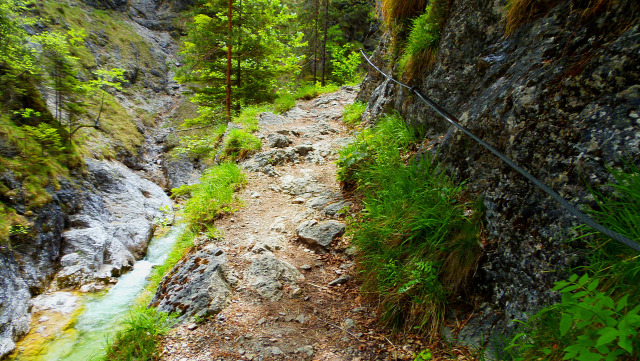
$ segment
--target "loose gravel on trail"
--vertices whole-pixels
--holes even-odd
[[[395,337],[387,330],[377,326],[374,309],[361,297],[356,279],[355,251],[344,238],[345,227],[344,212],[353,203],[342,195],[336,176],[337,150],[352,140],[351,132],[341,121],[344,106],[353,102],[357,91],[346,86],[336,93],[326,94],[312,100],[299,102],[297,106],[282,116],[268,113],[261,114],[259,136],[264,144],[262,150],[241,164],[247,174],[248,184],[239,195],[246,205],[233,214],[217,221],[216,226],[222,235],[217,239],[200,238],[197,243],[200,250],[192,253],[192,273],[212,263],[204,255],[211,254],[219,266],[210,278],[216,281],[202,286],[206,290],[197,292],[198,297],[210,297],[217,313],[201,313],[202,317],[190,318],[175,328],[162,341],[162,359],[173,361],[204,360],[379,360],[412,359],[411,354],[425,347],[419,337]],[[202,277],[183,275],[179,282],[188,283],[190,279],[202,281]],[[192,300],[182,307],[199,303]]]

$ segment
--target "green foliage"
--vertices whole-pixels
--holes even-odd
[[[615,360],[640,356],[640,302],[636,299],[630,299],[627,294],[615,300],[610,293],[601,291],[599,286],[600,280],[585,274],[581,277],[575,274],[566,281],[557,282],[553,289],[562,293],[562,302],[543,310],[532,316],[526,325],[532,329],[532,335],[522,333],[515,336],[508,349],[517,349],[521,356],[516,359],[524,360],[541,352],[545,357],[554,358],[561,356],[563,360],[595,361],[600,360]],[[550,322],[542,323],[537,321],[544,319],[549,313],[555,322],[551,324]],[[544,340],[548,343],[540,344],[539,340]],[[546,339],[538,337],[542,333]],[[535,328],[541,328],[544,324],[544,330]]]
[[[259,115],[264,112],[268,112],[272,110],[270,106],[264,105],[250,105],[242,108],[241,112],[233,118],[233,122],[241,125],[248,131],[252,133],[257,131],[259,129],[258,120]]]
[[[222,124],[212,128],[208,128],[196,134],[182,136],[178,146],[172,150],[172,156],[185,155],[191,157],[212,157],[217,151],[217,146],[221,140],[227,129],[226,125]]]
[[[296,15],[282,1],[252,0],[244,0],[241,13],[234,13],[232,42],[233,62],[233,104],[253,104],[271,100],[275,92],[280,86],[288,84],[298,71],[301,58],[294,53],[295,49],[303,45],[301,41],[302,34],[291,30],[291,26],[295,21]],[[195,94],[194,99],[199,105],[221,110],[221,101],[226,93],[227,42],[228,42],[226,9],[228,5],[227,1],[217,0],[213,1],[200,1],[200,6],[193,7],[197,11],[191,22],[187,24],[188,34],[183,45],[184,66],[179,70],[177,79],[183,83],[200,85],[191,88]]]
[[[257,151],[261,148],[261,140],[254,135],[242,129],[232,129],[228,134],[223,147],[222,152],[223,157],[228,160],[233,160],[237,161],[245,158],[249,155]]]
[[[338,162],[338,177],[348,187],[354,187],[363,200],[363,212],[348,226],[352,241],[360,250],[360,264],[364,290],[379,298],[383,320],[390,324],[427,333],[437,330],[443,319],[448,294],[459,291],[475,268],[480,252],[477,238],[480,210],[472,205],[460,201],[461,186],[454,186],[449,178],[439,171],[428,154],[408,161],[410,145],[416,141],[415,134],[398,115],[386,116],[374,129],[365,129],[357,137],[356,141],[340,151]],[[465,217],[465,211],[472,214],[473,218]]]
[[[333,66],[333,77],[337,78],[341,84],[353,82],[358,76],[358,69],[363,59],[356,49],[360,46],[357,44],[348,44],[341,46],[334,44],[327,44],[328,49],[331,54],[331,63]]]
[[[204,230],[222,215],[233,212],[241,206],[242,202],[235,196],[235,191],[246,185],[246,177],[235,163],[222,163],[206,170],[200,180],[199,184],[187,186],[183,186],[178,189],[172,189],[173,195],[181,195],[190,194],[191,198],[187,202],[184,209],[184,218],[190,226],[195,230]]]
[[[309,100],[314,98],[322,94],[334,92],[338,90],[339,86],[335,84],[328,84],[322,87],[319,82],[314,83],[306,83],[301,86],[295,91],[294,95],[295,99],[300,99]]]
[[[25,131],[35,140],[40,143],[42,150],[42,156],[44,156],[45,149],[51,153],[58,153],[64,150],[61,137],[59,133],[59,130],[45,123],[41,123],[36,127],[28,126],[24,126]]]
[[[562,302],[544,309],[532,316],[523,326],[522,332],[513,339],[507,350],[517,359],[525,360],[535,358],[577,360],[637,359],[640,354],[640,254],[602,235],[591,233],[592,239],[588,241],[587,264],[577,270],[584,275],[579,278],[575,274],[567,281],[558,281],[553,289],[562,293]],[[606,194],[601,190],[591,189],[596,201],[596,206],[588,212],[604,225],[632,239],[640,240],[640,227],[637,223],[640,219],[640,170],[634,164],[626,164],[624,170],[610,170],[616,182],[607,186],[611,191]]]
[[[128,317],[124,322],[124,328],[117,332],[113,340],[108,340],[106,350],[106,354],[102,360],[116,360],[129,361],[136,360],[143,361],[156,360],[158,344],[161,337],[167,333],[175,322],[175,318],[169,316],[165,313],[158,311],[154,308],[149,308],[139,307],[131,312]]]
[[[356,101],[352,104],[346,105],[344,109],[343,116],[343,122],[351,126],[354,126],[359,124],[361,120],[362,115],[366,108],[366,103]]]
[[[291,109],[295,106],[296,100],[295,95],[285,92],[278,95],[273,104],[274,111],[278,113],[283,113]]]
[[[417,354],[414,355],[414,361],[427,361],[432,359],[433,355],[429,349],[425,349],[423,350]]]
[[[448,0],[435,0],[430,2],[426,8],[425,13],[413,20],[411,28],[406,45],[404,48],[404,53],[400,61],[400,67],[401,71],[406,78],[410,79],[425,69],[434,65],[440,40],[440,33],[446,19],[449,8],[449,4]]]

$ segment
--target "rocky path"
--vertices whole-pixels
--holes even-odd
[[[376,326],[373,310],[359,297],[358,286],[352,277],[355,273],[354,250],[342,237],[346,226],[340,211],[351,204],[341,194],[336,178],[336,151],[351,139],[341,117],[344,105],[352,102],[356,94],[354,89],[347,88],[303,102],[283,116],[263,113],[260,118],[260,136],[263,140],[263,151],[242,164],[248,176],[248,185],[240,194],[246,206],[216,223],[222,237],[215,239],[199,238],[199,246],[173,275],[163,281],[154,301],[163,310],[184,310],[186,315],[194,317],[174,329],[163,341],[162,359],[171,361],[204,360],[363,360],[410,359],[413,351],[422,349],[420,340],[405,336],[402,344],[396,344],[393,337]]]

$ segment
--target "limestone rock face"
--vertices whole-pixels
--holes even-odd
[[[580,17],[581,10],[572,8],[576,2],[560,1],[547,13],[521,26],[513,35],[505,36],[504,1],[452,1],[451,14],[443,29],[435,67],[411,80],[421,91],[459,119],[462,124],[554,189],[573,204],[590,204],[589,187],[597,187],[612,180],[606,167],[619,167],[625,158],[640,166],[640,117],[638,112],[640,80],[640,25],[635,21],[627,28],[616,28],[631,1],[622,1],[608,11],[599,13],[587,20]],[[482,198],[486,209],[486,226],[488,233],[488,252],[473,283],[479,286],[477,294],[492,306],[485,310],[485,317],[505,312],[505,325],[509,320],[526,318],[527,314],[555,300],[549,289],[555,280],[565,277],[564,270],[577,258],[580,251],[565,243],[576,221],[560,208],[558,204],[479,145],[449,125],[431,109],[406,90],[387,81],[374,70],[370,69],[358,98],[368,104],[364,117],[369,121],[390,108],[398,110],[408,122],[425,126],[428,147],[454,176]],[[372,57],[387,73],[391,70],[385,57],[391,40],[387,35]]]
[[[231,290],[226,273],[227,262],[225,254],[221,249],[214,247],[207,247],[188,256],[176,264],[170,273],[163,278],[150,305],[161,311],[171,313],[178,313],[180,319],[187,319],[191,317],[197,317],[204,318],[218,313],[226,306],[231,295]]]
[[[143,257],[154,230],[154,219],[162,217],[161,209],[171,206],[169,198],[159,186],[142,178],[123,165],[117,162],[87,160],[91,183],[97,191],[86,197],[83,207],[75,214],[69,216],[74,227],[63,233],[62,248],[62,268],[56,277],[57,288],[77,287],[100,278],[108,282],[110,277],[116,276],[129,269],[136,260]]]

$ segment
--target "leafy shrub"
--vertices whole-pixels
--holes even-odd
[[[242,187],[246,184],[246,178],[239,167],[233,163],[225,163],[212,167],[206,170],[200,180],[199,184],[188,186],[184,186],[173,190],[174,195],[179,195],[190,194],[191,198],[187,202],[184,209],[184,218],[193,229],[198,230],[206,229],[214,220],[226,213],[233,212],[242,204],[240,200],[236,198],[234,192]]]
[[[346,105],[343,112],[343,121],[347,124],[353,126],[359,124],[361,120],[362,115],[366,108],[366,104],[362,102],[357,102],[357,101],[352,104]]]
[[[528,337],[527,333],[518,334],[512,341],[510,348],[517,348],[521,356],[515,359],[522,360],[529,359],[540,352],[546,357],[554,359],[573,360],[616,360],[640,356],[640,303],[637,299],[629,301],[629,294],[625,295],[616,300],[609,293],[598,290],[600,281],[585,274],[580,278],[575,274],[566,281],[557,282],[554,289],[562,294],[562,302],[539,312],[530,319],[526,326],[539,328],[544,325],[545,331],[533,329],[534,337]],[[555,323],[548,322],[540,323],[550,312]],[[544,332],[547,343],[540,344],[541,337],[535,337]]]
[[[130,313],[128,317],[124,322],[124,327],[121,331],[117,332],[113,340],[108,340],[104,360],[128,361],[137,360],[143,361],[156,359],[158,343],[160,337],[166,334],[174,323],[174,318],[170,317],[165,313],[157,311],[155,308],[148,308],[140,307]]]
[[[448,13],[450,3],[446,0],[432,0],[426,8],[425,13],[413,20],[412,25],[400,64],[400,68],[405,78],[410,79],[415,75],[427,68],[432,67],[435,63],[438,48],[440,41],[440,34]]]
[[[467,218],[464,214],[472,206],[459,200],[462,187],[453,185],[451,180],[438,170],[431,157],[425,155],[407,162],[407,150],[415,139],[414,133],[397,114],[385,118],[373,129],[367,129],[360,133],[355,142],[344,148],[339,155],[339,179],[356,189],[356,194],[362,197],[364,210],[350,223],[349,230],[353,242],[360,250],[360,265],[364,291],[379,298],[383,321],[388,323],[425,333],[437,330],[443,319],[448,294],[459,291],[477,264],[479,253],[477,220]],[[481,213],[477,211],[473,215],[477,216]]]
[[[245,158],[261,148],[261,140],[254,135],[242,129],[232,129],[228,134],[223,147],[222,152],[224,158],[230,160],[240,160]]]
[[[356,46],[331,44],[328,45],[328,49],[331,54],[331,63],[333,67],[333,76],[339,79],[339,83],[350,83],[356,79],[359,67],[362,62],[362,57],[356,50]]]
[[[577,269],[584,275],[579,278],[575,274],[567,281],[559,281],[553,289],[562,293],[562,301],[535,314],[524,324],[522,332],[515,337],[507,349],[517,359],[522,360],[535,358],[577,360],[596,360],[637,359],[640,354],[640,340],[638,336],[640,329],[640,254],[600,234],[590,234],[595,237],[588,242],[587,264]],[[596,201],[596,206],[588,212],[604,225],[632,239],[640,240],[640,171],[637,166],[628,163],[623,171],[610,171],[617,182],[608,186],[614,191],[606,196],[599,190],[591,189]]]

